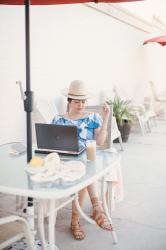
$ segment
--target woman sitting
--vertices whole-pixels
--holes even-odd
[[[110,110],[107,104],[104,104],[103,109],[103,118],[97,113],[90,113],[86,112],[87,99],[89,96],[87,91],[83,82],[78,80],[74,80],[70,85],[68,90],[63,91],[63,94],[67,97],[68,105],[67,113],[63,116],[58,116],[60,115],[55,116],[52,122],[54,124],[73,125],[77,126],[78,130],[79,144],[85,146],[87,140],[95,139],[97,144],[97,145],[101,145],[105,142],[107,130],[107,125],[110,113]],[[88,193],[92,204],[93,210],[92,217],[101,228],[108,231],[112,231],[112,227],[107,219],[102,206],[99,196],[98,191],[98,187],[97,183],[93,183],[87,187]],[[76,240],[81,240],[85,238],[85,234],[84,230],[80,227],[79,218],[79,213],[76,207],[75,201],[73,201],[72,204],[71,232]],[[86,189],[84,189],[79,192],[79,201],[81,207],[85,196]]]

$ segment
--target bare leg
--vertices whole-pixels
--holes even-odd
[[[105,215],[100,199],[99,201],[98,187],[97,183],[93,183],[87,187],[88,191],[91,201],[93,208],[93,213],[92,217],[101,228],[105,230],[110,231],[112,230],[112,227],[107,219],[106,215]]]
[[[72,204],[72,212],[71,225],[71,229],[73,236],[76,240],[82,240],[84,239],[86,235],[84,231],[80,226],[79,219],[80,218],[79,213],[76,207],[75,201],[73,201]],[[84,199],[86,192],[86,188],[82,190],[79,193],[79,203],[81,207],[83,204]]]

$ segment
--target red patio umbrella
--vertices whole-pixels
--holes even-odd
[[[32,132],[31,117],[31,113],[33,110],[33,92],[31,91],[30,70],[30,5],[47,5],[68,4],[73,4],[80,3],[93,2],[97,3],[101,2],[110,3],[131,2],[138,1],[143,1],[141,0],[30,0],[0,0],[0,4],[7,5],[25,5],[25,40],[26,60],[26,87],[24,105],[24,109],[27,114],[27,162],[31,161],[32,155]]]
[[[69,4],[84,3],[91,2],[100,3],[98,2],[112,3],[129,2],[138,1],[142,1],[140,0],[88,0],[90,1],[86,0],[32,0],[31,2],[30,0],[30,5],[50,5],[65,4]],[[23,0],[0,0],[0,4],[15,5],[24,5],[25,3],[25,1]]]
[[[166,44],[166,35],[161,36],[157,37],[156,37],[149,39],[145,41],[144,41],[143,45],[145,45],[149,43],[154,43],[152,42],[157,43],[158,43],[163,46],[165,46]]]

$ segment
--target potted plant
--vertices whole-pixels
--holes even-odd
[[[124,100],[120,98],[120,97],[116,95],[114,98],[114,100],[108,100],[108,103],[112,106],[113,110],[113,114],[116,119],[118,127],[121,133],[123,143],[124,141],[125,143],[128,139],[130,132],[131,128],[131,124],[134,116],[133,115],[133,109],[130,100]]]

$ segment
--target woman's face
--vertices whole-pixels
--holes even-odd
[[[69,103],[70,107],[70,110],[74,111],[78,113],[80,113],[84,111],[85,109],[86,104],[86,100],[73,100],[75,99],[71,100],[70,105]]]

